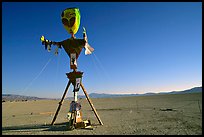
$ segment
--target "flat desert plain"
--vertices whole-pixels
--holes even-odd
[[[93,125],[93,130],[87,129],[77,129],[68,131],[66,125],[66,117],[71,100],[64,100],[54,125],[50,126],[60,100],[38,100],[34,101],[12,102],[2,102],[2,134],[5,135],[130,135],[128,134],[135,135],[202,135],[202,93],[192,93],[190,94],[176,94],[144,96],[109,98],[93,98],[91,99],[104,125],[100,125],[91,108],[88,102],[85,98],[79,100],[82,106],[82,114],[83,120],[89,119]]]

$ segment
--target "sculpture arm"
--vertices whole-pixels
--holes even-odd
[[[85,47],[84,45],[85,51],[85,55],[90,54],[94,51],[94,48],[93,48],[88,44],[88,40],[85,28],[83,26],[83,36],[85,43]]]
[[[58,48],[61,48],[62,44],[62,42],[57,42],[46,39],[45,38],[44,36],[41,36],[41,39],[40,39],[42,43],[42,45],[45,45],[45,50],[46,50],[50,51],[51,49],[51,45],[56,45],[58,50]],[[57,51],[56,50],[57,53],[56,54],[59,52]]]

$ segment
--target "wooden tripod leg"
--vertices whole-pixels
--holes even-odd
[[[101,126],[102,124],[103,126],[103,123],[100,118],[96,111],[96,110],[93,105],[93,104],[90,99],[81,81],[80,85],[89,103],[91,107],[94,112],[94,113],[98,120]]]
[[[67,85],[64,93],[60,102],[59,101],[59,105],[56,112],[52,122],[51,125],[53,125],[56,119],[62,104],[66,94],[71,83],[71,81],[69,81]]]

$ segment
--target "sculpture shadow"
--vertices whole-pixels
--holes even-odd
[[[2,131],[14,131],[27,132],[31,130],[48,131],[70,131],[67,128],[67,127],[66,123],[68,122],[62,122],[64,123],[59,123],[52,125],[51,124],[47,125],[42,124],[34,125],[24,125],[16,126],[2,127]]]
[[[16,126],[2,127],[2,131],[7,132],[5,131],[14,132],[30,132],[32,130],[36,130],[36,132],[39,131],[71,131],[73,130],[68,130],[67,126],[67,122],[62,122],[64,123],[57,123],[53,125],[49,124],[49,125],[40,124],[36,125],[26,125]],[[92,126],[95,126],[93,127],[100,125],[98,124],[92,124]],[[80,128],[86,130],[90,130],[89,128],[85,129],[87,128]]]

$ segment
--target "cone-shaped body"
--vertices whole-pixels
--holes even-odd
[[[78,8],[68,8],[64,10],[61,15],[61,19],[64,26],[67,31],[71,34],[76,34],[79,28],[80,24],[80,12]]]
[[[62,45],[69,57],[71,57],[70,54],[72,53],[76,53],[76,58],[77,60],[82,50],[85,45],[85,40],[83,39],[78,39],[70,38],[68,39],[67,39],[61,42]]]

